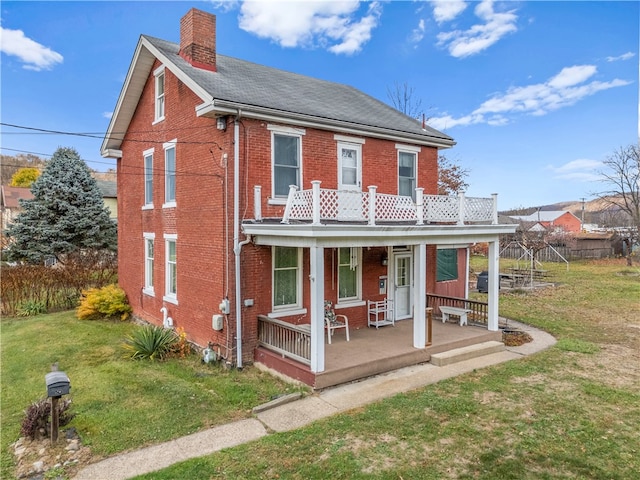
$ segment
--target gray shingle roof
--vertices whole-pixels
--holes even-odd
[[[306,115],[326,121],[348,122],[366,128],[375,127],[398,133],[408,133],[449,145],[455,144],[452,138],[428,126],[424,130],[420,122],[405,115],[394,108],[350,86],[318,79],[281,70],[222,55],[217,54],[216,72],[195,68],[180,56],[178,44],[143,35],[144,38],[214,99],[268,109],[284,113]]]

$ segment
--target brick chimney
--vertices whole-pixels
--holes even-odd
[[[216,19],[215,15],[193,8],[180,20],[180,49],[179,54],[193,66],[199,68],[211,71],[216,71]]]

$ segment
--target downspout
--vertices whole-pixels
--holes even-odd
[[[250,242],[250,237],[240,243],[239,238],[240,230],[239,207],[239,126],[240,109],[234,121],[234,200],[234,243],[235,265],[235,291],[236,325],[236,338],[237,368],[242,370],[242,318],[240,268],[240,255],[242,246]]]

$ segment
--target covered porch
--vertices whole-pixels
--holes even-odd
[[[488,331],[485,325],[471,323],[467,326],[461,326],[456,322],[443,323],[438,316],[432,319],[431,343],[422,348],[413,347],[414,320],[397,321],[394,326],[387,326],[377,329],[370,327],[350,331],[350,342],[346,341],[345,331],[336,331],[330,345],[325,343],[325,369],[321,372],[312,372],[309,365],[286,357],[282,354],[262,346],[256,348],[255,357],[256,361],[291,378],[320,389],[350,382],[412,365],[429,362],[433,354],[494,340],[501,341],[501,331]],[[304,334],[292,340],[299,343],[309,341]]]
[[[253,358],[284,373],[291,371],[304,377],[305,383],[321,388],[409,365],[429,361],[431,354],[499,338],[498,321],[498,257],[499,235],[512,231],[514,226],[497,224],[497,199],[475,199],[463,197],[424,196],[421,189],[416,189],[416,203],[409,197],[379,194],[373,186],[366,192],[348,192],[320,189],[320,181],[313,181],[313,189],[300,192],[292,186],[282,218],[263,219],[259,206],[261,202],[256,202],[254,219],[243,221],[242,229],[254,245],[268,247],[294,247],[307,250],[308,266],[304,276],[304,289],[309,292],[307,302],[291,311],[289,317],[296,315],[305,317],[308,323],[304,330],[284,320],[287,312],[265,312],[258,315],[259,337],[261,325],[272,324],[288,336],[285,344],[293,353],[258,347]],[[380,329],[352,328],[352,340],[339,347],[340,331],[336,335],[336,346],[326,344],[324,304],[332,270],[325,262],[325,250],[345,247],[365,249],[384,247],[389,253],[389,277],[402,267],[407,282],[400,286],[397,273],[394,281],[380,282],[379,293],[389,297],[401,287],[405,288],[404,307],[399,316],[400,302],[394,300],[394,313],[397,326],[387,326]],[[466,249],[477,241],[489,244],[488,299],[483,327],[433,324],[433,342],[429,340],[427,308],[428,279],[435,282],[435,267],[433,261],[427,274],[427,250],[437,248]],[[377,293],[379,280],[387,278],[374,274],[363,276],[362,283],[370,286],[374,281]],[[363,312],[370,295],[358,297]],[[363,262],[363,267],[374,273],[370,263]],[[350,320],[350,325],[362,326],[363,322]],[[392,268],[391,255],[400,260]],[[304,369],[298,369],[295,362],[305,365]],[[256,198],[260,198],[260,189],[255,189]]]

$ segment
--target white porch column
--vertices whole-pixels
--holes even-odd
[[[311,339],[311,363],[310,368],[313,373],[318,373],[324,371],[325,367],[324,316],[324,247],[311,246],[310,249],[310,297]]]
[[[425,319],[426,307],[426,244],[420,244],[415,248],[414,257],[414,310],[413,315],[414,319],[413,330],[413,344],[414,348],[424,349],[426,344],[426,323]]]
[[[320,187],[321,181],[315,180],[311,182],[312,184],[312,219],[313,225],[320,225],[320,212],[321,208],[320,203],[321,199],[320,198]]]
[[[489,243],[488,254],[488,330],[497,332],[499,323],[498,321],[499,317],[499,244],[497,240]]]

